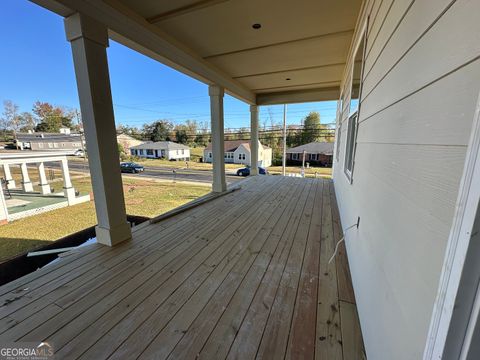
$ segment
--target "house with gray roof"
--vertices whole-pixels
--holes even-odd
[[[250,141],[240,140],[234,140],[230,141],[224,141],[224,163],[230,163],[246,165],[250,164],[251,153],[250,146]],[[258,166],[263,167],[269,167],[272,163],[272,149],[269,147],[264,145],[259,142],[258,153]],[[212,145],[210,142],[204,150],[204,162],[211,163],[213,160],[212,149]]]
[[[135,146],[130,147],[130,151],[131,155],[146,158],[163,158],[169,160],[181,160],[186,161],[190,160],[190,149],[188,146],[169,141],[161,141],[157,142],[146,142],[142,144]]]
[[[303,161],[303,157],[305,153],[305,162],[311,165],[330,167],[332,166],[333,151],[334,147],[334,142],[312,142],[310,143],[287,149],[286,154],[287,164],[292,165],[301,165]]]

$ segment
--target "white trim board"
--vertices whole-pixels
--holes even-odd
[[[469,319],[473,304],[476,300],[476,289],[469,289],[470,295],[458,290],[466,273],[472,276],[471,270],[467,261],[471,243],[472,230],[474,225],[480,200],[480,97],[479,95],[473,121],[471,135],[466,155],[465,163],[458,194],[455,213],[449,237],[441,275],[423,358],[426,360],[441,359],[445,351],[457,353],[455,358],[459,358],[463,347],[468,345],[467,323],[463,322],[457,323],[458,318],[467,316]],[[456,330],[457,340],[447,339],[449,332]]]

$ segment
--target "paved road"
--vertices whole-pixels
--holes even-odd
[[[208,170],[177,169],[174,172],[172,168],[159,167],[155,166],[146,166],[144,173],[134,174],[128,174],[126,175],[137,177],[143,177],[164,179],[171,180],[185,181],[207,183],[212,183],[212,171]],[[78,171],[89,172],[88,163],[69,161],[69,167],[71,170]],[[242,179],[242,178],[232,174],[227,174],[226,177],[228,183],[233,183]],[[45,163],[49,167],[53,167],[60,168],[59,163]]]

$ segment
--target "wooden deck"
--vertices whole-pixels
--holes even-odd
[[[143,224],[135,228],[133,241],[111,248],[94,245],[70,253],[59,261],[0,288],[0,343],[15,341],[46,341],[53,345],[57,359],[254,359],[363,359],[364,355],[362,340],[344,247],[332,263],[327,264],[336,242],[342,236],[332,181],[326,180],[300,179],[275,176],[258,176],[243,182],[242,189],[155,224]]]

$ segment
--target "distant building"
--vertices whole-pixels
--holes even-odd
[[[130,151],[131,155],[140,157],[149,158],[162,158],[170,160],[190,160],[190,148],[184,145],[168,141],[161,141],[159,142],[149,142],[143,143],[139,145],[130,147]]]
[[[70,133],[54,133],[33,132],[29,133],[18,133],[17,138],[16,145],[21,151],[26,149],[34,151],[71,151],[72,153],[82,148],[82,138],[80,134]]]
[[[138,140],[126,134],[118,134],[117,137],[117,141],[124,149],[126,153],[130,153],[130,151],[131,147],[136,146],[137,146],[144,143],[144,141]]]
[[[231,163],[249,165],[250,163],[250,142],[243,140],[238,140],[234,141],[224,141],[224,159],[225,163]],[[259,142],[258,159],[258,166],[265,167],[271,166],[272,162],[272,149],[264,145]],[[204,162],[211,163],[212,161],[212,144],[210,143],[204,150]]]
[[[327,167],[331,167],[332,163],[334,144],[333,142],[312,142],[307,144],[288,149],[287,149],[286,153],[287,153],[286,159],[288,164],[293,165],[301,165],[303,160],[303,155],[305,151],[305,162],[314,165],[322,166]]]

